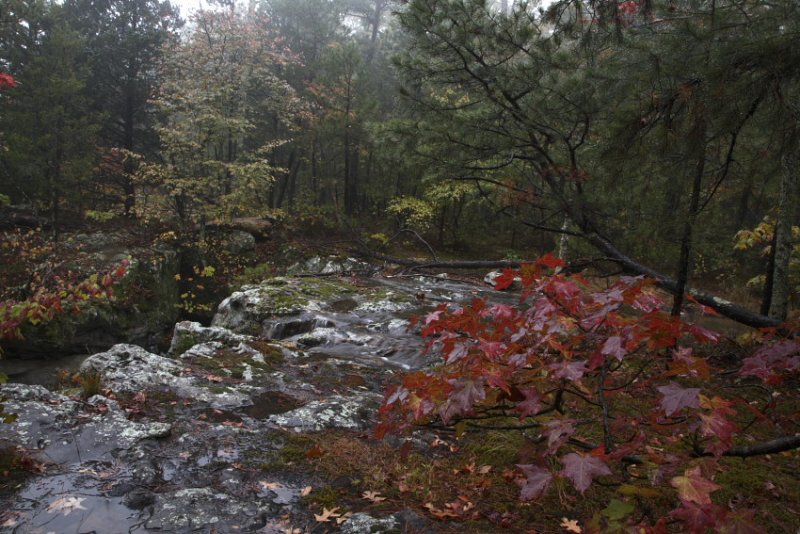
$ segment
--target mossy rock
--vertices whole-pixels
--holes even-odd
[[[256,286],[244,286],[221,303],[212,323],[215,326],[227,328],[236,332],[254,335],[262,335],[265,322],[276,318],[290,316],[321,309],[325,303],[341,298],[356,291],[355,287],[343,280],[314,278],[286,278],[278,277],[266,280]]]

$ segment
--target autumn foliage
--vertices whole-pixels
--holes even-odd
[[[17,83],[14,77],[9,74],[4,72],[0,72],[0,89],[12,88],[16,87]]]
[[[407,374],[387,392],[380,412],[382,419],[376,435],[412,429],[420,425],[454,427],[457,435],[471,430],[502,429],[523,432],[537,452],[534,459],[516,466],[521,501],[540,500],[566,482],[582,495],[596,484],[616,487],[621,495],[638,500],[667,495],[676,505],[665,517],[607,515],[584,519],[589,532],[635,526],[650,532],[666,532],[667,524],[681,523],[683,531],[704,532],[708,528],[758,532],[750,510],[717,503],[711,497],[721,487],[714,482],[722,456],[751,456],[797,448],[800,442],[796,436],[783,436],[792,410],[780,409],[771,397],[765,405],[748,398],[747,390],[776,386],[800,370],[800,342],[772,331],[757,335],[758,348],[733,371],[722,371],[712,364],[720,339],[719,334],[668,314],[655,286],[643,277],[623,277],[601,289],[580,275],[560,274],[561,261],[548,255],[516,272],[506,270],[497,282],[497,289],[506,289],[519,277],[523,287],[519,305],[491,304],[477,298],[465,307],[443,304],[421,320],[421,334],[429,339],[426,349],[442,356],[440,366]],[[737,393],[724,397],[718,394],[721,389]]]
[[[16,231],[3,233],[0,243],[0,257],[10,265],[15,264],[23,271],[24,277],[14,277],[12,271],[3,275],[4,290],[0,295],[0,340],[22,339],[24,325],[35,326],[49,322],[59,315],[70,313],[76,316],[83,311],[85,304],[111,300],[114,295],[113,286],[125,276],[130,263],[126,260],[107,271],[86,275],[61,268],[52,261],[55,255],[53,242],[42,238],[40,231]]]

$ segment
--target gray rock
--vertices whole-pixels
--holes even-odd
[[[171,425],[166,423],[129,421],[125,412],[115,401],[98,395],[91,398],[84,404],[55,393],[50,392],[40,386],[30,386],[18,384],[9,384],[2,387],[2,394],[6,397],[5,410],[19,417],[13,425],[0,425],[0,437],[27,448],[40,450],[51,460],[57,462],[84,462],[99,459],[114,450],[129,449],[141,440],[165,437],[171,432]],[[96,412],[87,410],[86,405],[97,408]]]
[[[95,371],[101,373],[105,384],[117,392],[124,392],[135,393],[157,385],[167,385],[174,384],[183,368],[173,360],[153,354],[138,346],[123,344],[117,344],[107,351],[90,356],[80,367],[81,372]]]
[[[351,516],[342,526],[340,530],[341,534],[376,534],[392,532],[399,532],[399,522],[393,517],[381,518],[377,518],[365,513],[356,513]]]
[[[204,327],[198,322],[183,321],[176,324],[168,353],[171,356],[178,356],[195,345],[206,342],[219,342],[228,346],[235,346],[243,342],[253,341],[253,337],[245,335],[238,334],[228,329],[214,326],[208,327]]]
[[[103,383],[116,392],[134,393],[160,386],[166,386],[174,391],[180,397],[208,403],[213,407],[218,408],[240,406],[247,403],[252,391],[250,386],[240,384],[237,388],[229,387],[212,389],[199,378],[194,376],[180,376],[183,367],[173,360],[150,353],[138,346],[121,344],[114,346],[108,351],[91,356],[81,365],[81,371],[96,371],[102,375]]]
[[[241,230],[231,230],[222,237],[222,242],[224,249],[231,254],[236,255],[251,251],[255,249],[256,239],[251,233]]]
[[[269,504],[255,501],[245,502],[225,493],[216,492],[209,488],[188,488],[173,492],[157,494],[152,514],[145,524],[145,528],[163,531],[177,531],[184,532],[197,530],[208,531],[214,529],[225,532],[250,529],[264,516],[270,511]]]
[[[360,261],[354,258],[342,258],[335,256],[330,256],[326,258],[317,256],[300,263],[294,264],[287,269],[287,273],[292,274],[327,274],[340,273],[363,272],[370,272],[374,269],[370,264]]]
[[[287,332],[276,333],[275,328],[279,318],[291,316],[306,316],[298,319],[292,318],[286,322],[301,321],[307,330],[313,328],[308,321],[314,319],[314,312],[321,311],[321,303],[330,301],[354,291],[347,283],[331,280],[309,278],[297,279],[277,277],[269,279],[255,286],[243,286],[240,291],[235,292],[220,304],[212,322],[213,326],[226,328],[235,332],[266,337],[287,337]],[[293,335],[302,332],[296,331],[288,335]]]
[[[290,428],[297,432],[310,431],[318,431],[330,428],[340,428],[358,430],[365,430],[371,423],[381,396],[366,393],[351,397],[333,396],[326,399],[310,402],[302,407],[282,414],[273,415],[268,418],[270,422],[284,428]]]

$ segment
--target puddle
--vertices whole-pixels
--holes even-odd
[[[279,391],[270,391],[261,394],[253,398],[253,405],[244,408],[242,412],[255,419],[265,419],[271,415],[284,413],[302,406],[306,403]]]
[[[112,532],[108,529],[113,525],[114,532],[145,532],[139,513],[123,505],[123,497],[113,497],[81,481],[83,475],[76,473],[67,473],[38,479],[21,490],[16,499],[17,506],[12,510],[7,511],[0,516],[0,524],[10,529],[6,532],[53,532],[61,534],[96,532]]]
[[[9,382],[42,385],[48,388],[53,388],[59,384],[58,375],[60,371],[65,370],[71,373],[77,371],[81,364],[90,355],[84,354],[65,356],[56,356],[52,358],[18,359],[5,358],[0,360],[0,371],[9,377]]]
[[[262,481],[259,482],[259,491],[257,496],[261,498],[271,497],[272,493],[276,496],[271,499],[274,504],[285,505],[290,504],[297,500],[300,494],[301,490],[297,488],[286,486],[278,482]]]

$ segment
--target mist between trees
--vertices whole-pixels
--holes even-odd
[[[694,297],[739,321],[756,326],[777,325],[786,318],[800,281],[797,217],[798,183],[798,4],[790,1],[556,2],[545,6],[523,1],[264,0],[238,4],[219,0],[185,19],[171,3],[154,0],[6,0],[0,8],[0,70],[14,82],[0,88],[0,198],[5,204],[26,205],[46,217],[54,234],[77,217],[126,217],[144,224],[163,224],[188,237],[212,221],[241,216],[280,218],[303,232],[354,231],[372,244],[383,245],[399,230],[409,231],[437,250],[486,259],[528,257],[556,248],[567,259],[602,259],[610,269],[649,274],[677,295],[672,310],[678,314],[690,285],[710,288]],[[745,304],[737,305],[715,298],[717,292]]]

